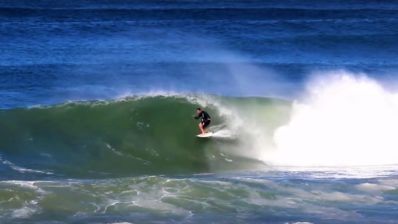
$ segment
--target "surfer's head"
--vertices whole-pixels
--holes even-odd
[[[196,107],[196,112],[199,114],[202,110],[199,106],[197,109]]]

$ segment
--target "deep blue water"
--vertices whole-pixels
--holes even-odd
[[[0,106],[4,108],[63,102],[68,100],[113,98],[121,94],[163,90],[185,92],[203,92],[224,95],[270,95],[293,96],[312,70],[347,69],[366,72],[377,77],[391,76],[391,71],[396,71],[398,19],[397,3],[389,1],[330,1],[326,2],[310,1],[89,1],[34,1],[0,1],[0,92]],[[248,85],[241,87],[242,77]]]

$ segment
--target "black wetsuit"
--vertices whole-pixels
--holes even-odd
[[[199,119],[200,117],[201,121],[201,122],[203,126],[203,128],[205,128],[209,125],[211,121],[211,117],[210,116],[206,111],[201,111],[195,118],[195,119]]]

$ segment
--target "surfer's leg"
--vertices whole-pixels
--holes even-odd
[[[204,127],[203,129],[203,124],[201,123],[199,123],[199,128],[201,132],[201,134],[205,134]]]
[[[206,133],[207,131],[206,130],[209,125],[211,121],[209,120],[208,120],[204,122],[202,127],[203,127],[204,132]]]
[[[200,122],[199,124],[199,128],[202,134],[203,134],[207,133],[206,129],[209,124],[210,124],[210,120],[206,120],[208,121]]]

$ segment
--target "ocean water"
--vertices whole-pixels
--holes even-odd
[[[312,0],[266,1],[253,0],[245,1],[184,0],[180,1],[97,0],[56,1],[0,0],[0,223],[276,223],[398,223],[398,116],[398,3],[391,1],[316,1]],[[192,117],[197,107],[202,107],[212,115],[211,131],[215,133],[211,139],[197,139],[197,122]]]

